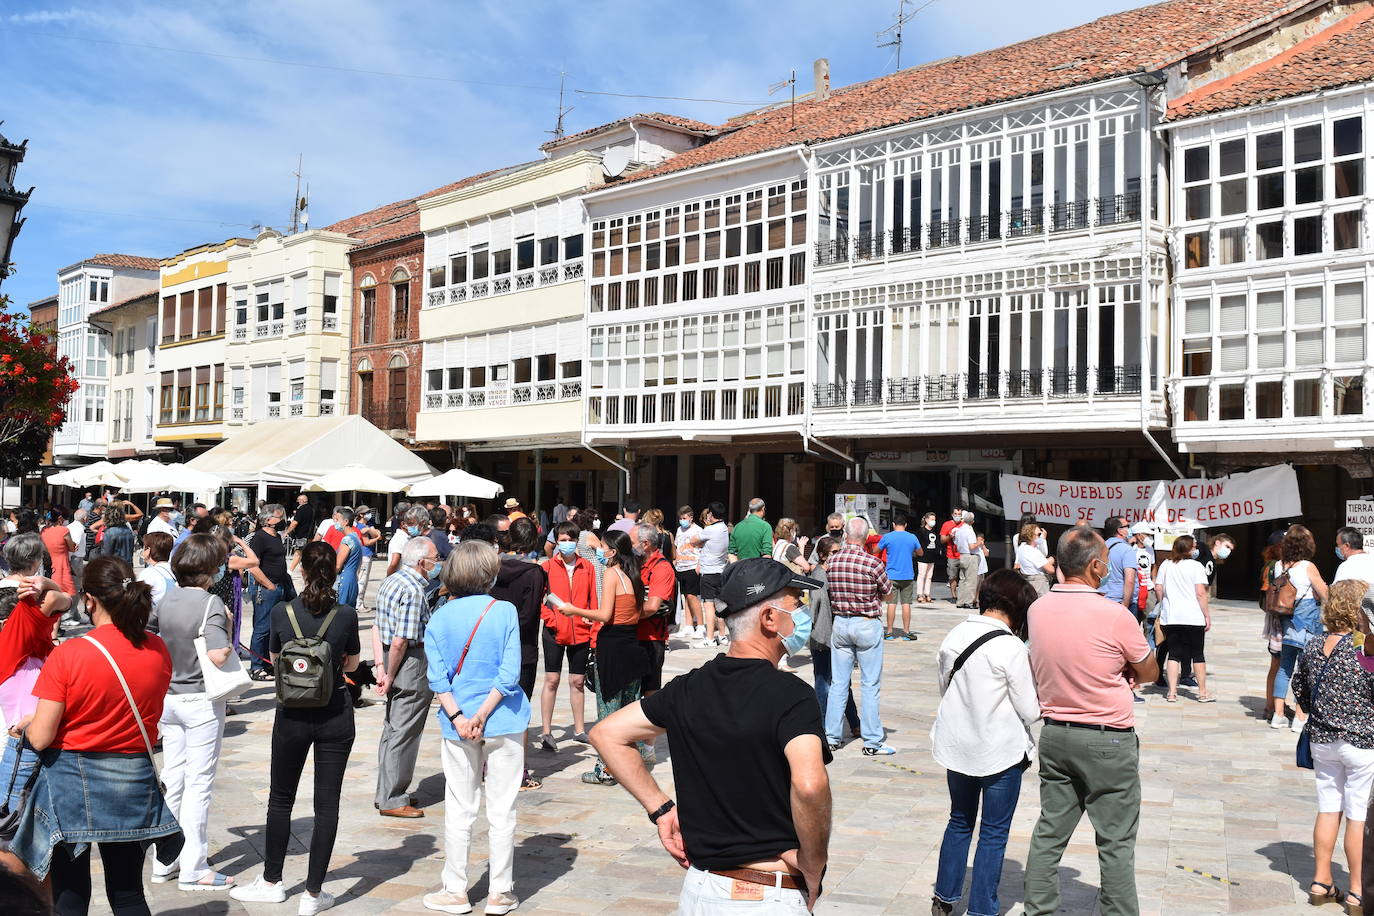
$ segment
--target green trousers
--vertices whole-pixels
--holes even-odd
[[[1052,916],[1060,904],[1058,865],[1076,827],[1085,810],[1095,831],[1101,877],[1100,912],[1103,916],[1135,916],[1140,912],[1135,880],[1134,853],[1140,813],[1139,740],[1135,734],[1045,724],[1039,742],[1041,812],[1032,836],[1025,877],[1025,916]]]

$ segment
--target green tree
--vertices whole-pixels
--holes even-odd
[[[56,355],[51,335],[34,328],[26,318],[10,313],[8,297],[0,296],[0,478],[20,477],[38,468],[51,435],[65,423],[68,405],[78,386],[69,359]]]

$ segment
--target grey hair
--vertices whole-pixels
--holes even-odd
[[[336,506],[332,514],[341,516],[345,525],[351,525],[354,519],[354,510],[348,506]]]
[[[416,567],[418,563],[437,553],[437,547],[429,537],[416,537],[410,539],[406,544],[401,553],[401,566]]]
[[[47,556],[47,552],[39,534],[30,532],[12,536],[5,544],[3,550],[3,558],[11,570],[17,575],[28,575],[40,569]]]
[[[634,531],[637,543],[642,543],[650,545],[657,548],[658,544],[657,540],[659,532],[655,526],[647,523],[636,524]]]
[[[84,524],[88,516],[88,511],[84,509],[77,509],[73,514],[73,521],[79,523]]]
[[[845,524],[844,531],[846,541],[854,543],[862,543],[866,540],[869,530],[869,525],[868,520],[860,516],[849,520]]]
[[[257,518],[259,527],[266,527],[267,524],[278,511],[285,513],[284,507],[279,504],[266,504],[259,510]]]
[[[826,521],[837,521],[844,522],[844,517],[841,513],[833,512],[826,517]]]
[[[1058,566],[1065,577],[1074,577],[1082,575],[1088,568],[1094,559],[1098,559],[1105,548],[1105,542],[1099,534],[1090,528],[1073,527],[1060,536],[1056,546],[1055,557]]]
[[[962,521],[971,525],[974,521],[974,513],[970,511],[964,511],[962,515]]]
[[[1338,529],[1336,536],[1336,543],[1354,551],[1363,551],[1363,535],[1360,530],[1351,526],[1346,526]],[[1224,539],[1229,540],[1228,536],[1219,536],[1212,541]]]
[[[762,605],[756,605],[730,614],[725,617],[726,626],[732,643],[746,638],[757,629]]]
[[[765,509],[765,501],[757,497],[750,500],[748,510],[751,513],[756,513]]]
[[[491,588],[500,570],[501,561],[495,547],[490,543],[470,539],[462,541],[453,549],[443,565],[440,575],[441,580],[452,594],[459,597],[484,594]]]
[[[431,527],[431,519],[430,510],[426,509],[423,505],[415,504],[406,510],[403,520],[407,525],[411,524],[416,525],[422,528]]]

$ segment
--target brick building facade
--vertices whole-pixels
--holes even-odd
[[[415,231],[397,238],[390,238],[353,248],[349,254],[352,273],[354,310],[351,334],[351,354],[349,370],[350,403],[352,410],[403,441],[413,437],[421,387],[421,353],[419,339],[419,311],[422,294],[423,236]]]

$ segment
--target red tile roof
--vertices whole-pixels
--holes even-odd
[[[359,243],[356,247],[365,247],[419,234],[420,228],[418,200],[460,189],[519,166],[509,166],[473,175],[414,197],[385,205],[326,226],[324,230],[353,236]]]
[[[1170,0],[1154,5],[1107,16],[1086,24],[1000,48],[911,68],[863,83],[837,89],[824,102],[810,99],[796,103],[794,129],[789,105],[731,121],[717,139],[677,155],[656,166],[627,176],[622,183],[805,143],[818,143],[901,124],[1142,72],[1155,71],[1230,38],[1241,35],[1306,5],[1310,0]]]
[[[712,133],[717,129],[714,125],[688,118],[657,112],[630,115],[611,122],[586,129],[547,142],[540,147],[541,150],[550,150],[576,140],[632,122],[658,122],[668,126],[700,133]]]
[[[128,268],[157,271],[160,267],[160,261],[156,258],[114,253],[95,255],[63,269],[58,273],[64,273],[85,265],[102,266],[120,268]]]
[[[113,311],[145,301],[152,304],[156,303],[158,295],[157,291],[148,291],[102,307],[90,313],[90,318],[99,315],[104,315]]]
[[[1276,56],[1179,98],[1170,103],[1167,116],[1170,121],[1247,106],[1355,83],[1374,81],[1374,17],[1374,6],[1349,16]]]

